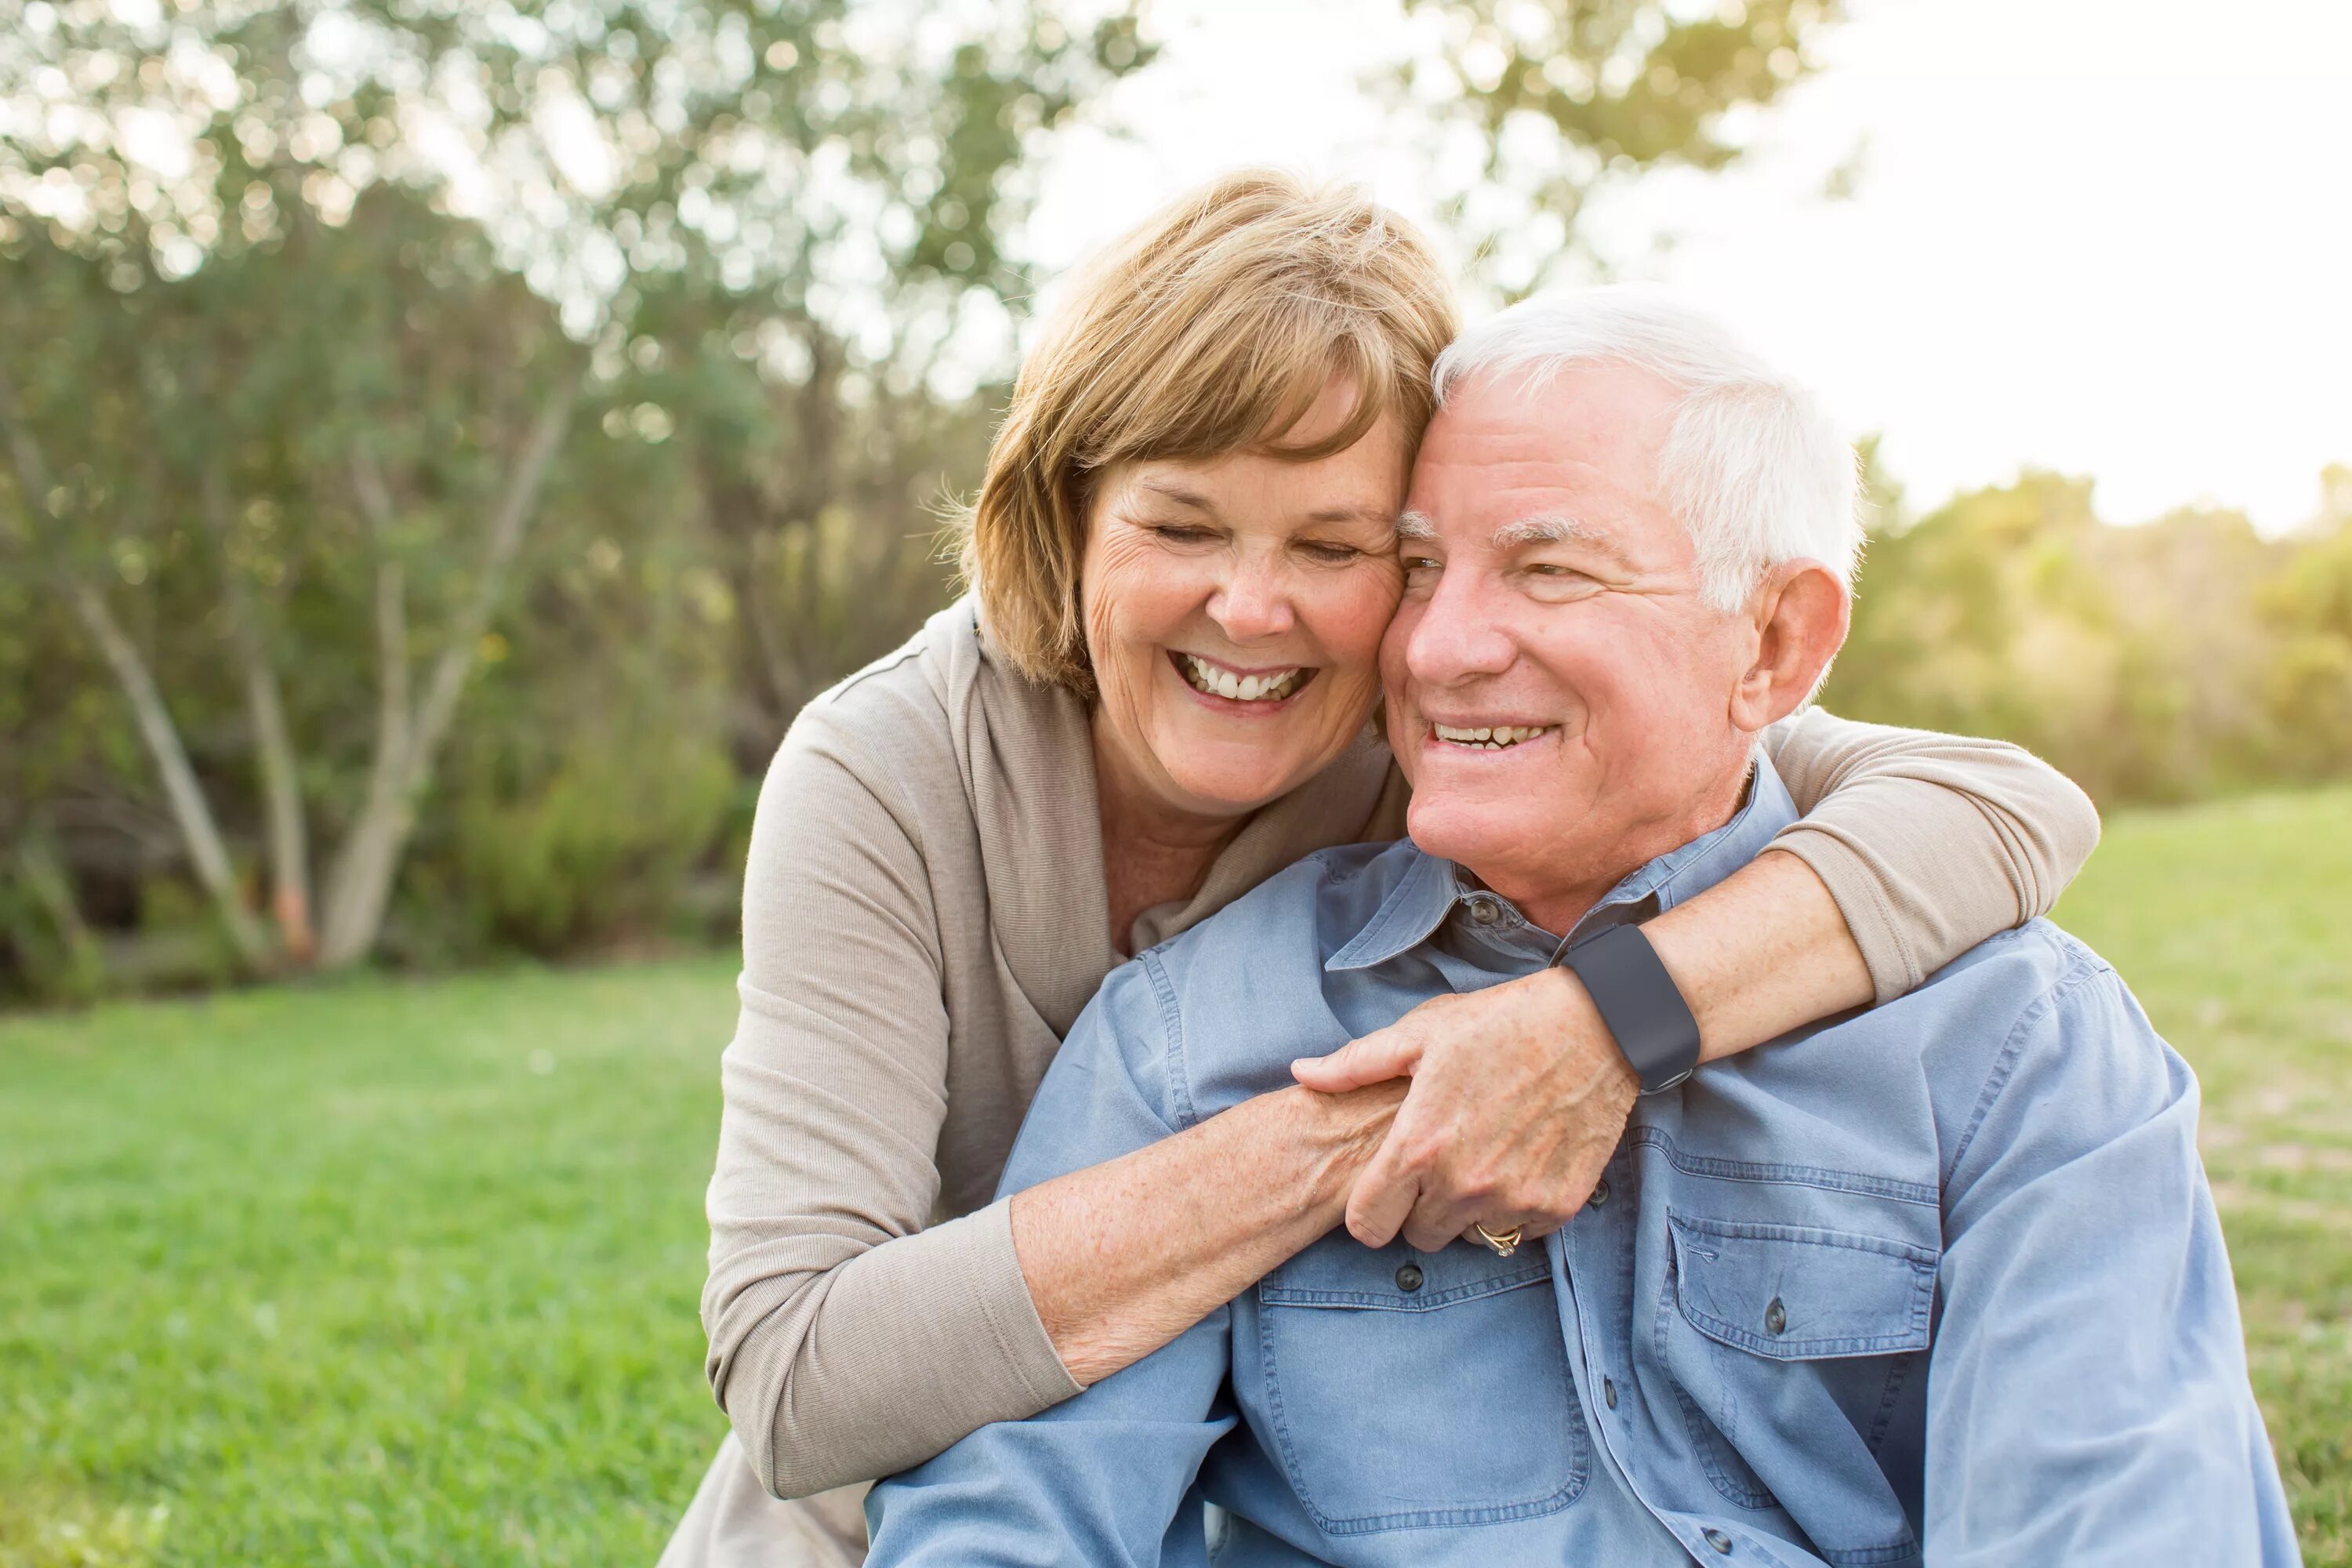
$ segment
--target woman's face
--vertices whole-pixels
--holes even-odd
[[[1098,759],[1163,809],[1202,818],[1243,816],[1286,793],[1333,762],[1360,732],[1379,696],[1378,647],[1401,595],[1393,531],[1406,477],[1403,436],[1386,417],[1350,448],[1306,463],[1245,452],[1202,461],[1151,460],[1114,465],[1101,473],[1090,508],[1080,603],[1100,698],[1095,722]],[[1327,390],[1292,437],[1302,443],[1338,427],[1351,404],[1347,388]]]

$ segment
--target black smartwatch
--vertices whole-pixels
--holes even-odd
[[[1696,1021],[1639,924],[1622,924],[1600,931],[1571,945],[1559,961],[1578,974],[1622,1054],[1639,1076],[1642,1094],[1654,1094],[1677,1086],[1689,1077],[1698,1061],[1700,1040]]]

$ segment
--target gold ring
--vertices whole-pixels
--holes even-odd
[[[1515,1226],[1500,1236],[1490,1232],[1484,1225],[1474,1223],[1474,1229],[1499,1257],[1507,1258],[1515,1253],[1522,1238],[1523,1226]]]

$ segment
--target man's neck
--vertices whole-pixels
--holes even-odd
[[[1564,846],[1565,854],[1530,875],[1496,879],[1475,866],[1473,871],[1543,930],[1563,937],[1628,876],[1655,859],[1690,843],[1730,821],[1743,802],[1753,768],[1744,761],[1669,813],[1621,827],[1588,847]]]

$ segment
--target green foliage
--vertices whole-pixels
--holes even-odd
[[[1827,707],[1852,717],[2013,739],[2053,761],[2105,802],[2189,799],[2270,779],[2339,776],[2352,760],[2351,637],[2338,628],[2336,574],[2352,572],[2344,531],[2265,541],[2237,513],[2184,510],[2139,527],[2112,527],[2095,515],[2090,481],[2031,471],[2011,485],[1962,495],[1915,524],[1877,474],[1881,517],[1861,574],[1852,633],[1822,697]]]
[[[612,940],[668,919],[654,906],[712,836],[712,756],[754,771],[810,694],[896,640],[946,592],[927,544],[936,498],[973,470],[1024,277],[1003,251],[1041,137],[1152,52],[1129,8],[1088,6],[1083,26],[1042,3],[963,9],[837,0],[539,3],[482,9],[359,0],[131,7],[35,3],[0,37],[0,717],[21,742],[0,757],[0,992],[87,993],[92,951],[121,983],[120,943],[89,946],[50,916],[57,885],[99,930],[128,931],[152,880],[219,841],[210,898],[226,927],[264,903],[279,912],[284,964],[310,961],[303,910],[320,911],[324,963],[365,956],[388,918],[412,956]],[[616,689],[708,694],[616,721],[590,697]],[[9,851],[37,837],[57,845],[64,878],[32,887]],[[128,965],[152,981],[193,980],[173,938]],[[478,752],[500,751],[537,761],[487,791]],[[159,726],[185,755],[192,783],[166,795]],[[127,658],[159,689],[133,729]],[[110,618],[124,652],[102,664],[89,644]],[[591,757],[631,759],[627,776],[591,781]],[[667,758],[684,771],[651,791],[649,770]]]
[[[657,745],[658,732],[639,732],[617,750],[608,736],[591,741],[563,758],[551,777],[526,794],[502,800],[482,787],[467,793],[454,806],[459,863],[467,879],[462,906],[501,944],[544,955],[605,944],[627,933],[661,931],[677,907],[686,883],[726,825],[736,796],[736,773],[724,752],[679,736]]]
[[[528,970],[407,984],[372,979],[0,1023],[0,1565],[651,1563],[724,1428],[702,1383],[696,1306],[706,1235],[700,1205],[719,1115],[715,1065],[733,1012],[730,963],[705,961],[597,971]],[[2352,880],[2352,792],[2343,790],[2118,816],[2059,917],[2116,963],[2205,1083],[2205,1149],[2232,1249],[2254,1374],[2312,1568],[2352,1568],[2352,975],[2342,963],[2345,886]]]
[[[1594,195],[1661,165],[1717,170],[1738,157],[1754,114],[1813,69],[1815,46],[1843,17],[1842,0],[1739,0],[1720,6],[1662,4],[1653,0],[1406,0],[1406,8],[1435,34],[1435,49],[1400,69],[1391,84],[1395,102],[1430,118],[1434,164],[1442,171],[1465,162],[1479,170],[1475,183],[1458,189],[1445,206],[1446,228],[1471,252],[1473,278],[1508,297],[1525,294],[1585,255],[1578,222]]]

